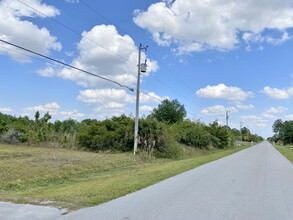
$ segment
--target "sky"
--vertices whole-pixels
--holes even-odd
[[[149,0],[140,1],[134,0],[109,0],[105,1],[81,0],[0,0],[0,39],[23,47],[117,82],[130,88],[136,89],[138,53],[139,44],[150,46],[147,51],[142,50],[142,61],[147,60],[148,71],[141,76],[140,116],[146,116],[164,99],[177,99],[187,109],[187,118],[208,124],[216,120],[225,125],[225,112],[230,110],[229,126],[240,129],[240,123],[252,132],[265,137],[273,136],[272,125],[276,119],[293,120],[292,100],[293,96],[293,64],[292,60],[293,46],[293,0],[287,0],[165,0],[161,1]],[[49,61],[45,59],[0,42],[0,112],[12,115],[34,117],[36,110],[43,114],[49,111],[53,120],[96,118],[100,120],[123,114],[135,116],[135,93],[126,88]]]

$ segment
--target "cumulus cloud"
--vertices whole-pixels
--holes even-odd
[[[207,87],[201,89],[196,92],[196,95],[201,98],[216,99],[222,99],[234,101],[242,101],[248,98],[249,97],[253,97],[254,94],[251,92],[244,92],[241,88],[235,87],[229,87],[223,84],[219,84],[216,86],[212,86],[208,85]]]
[[[130,86],[136,83],[137,71],[137,60],[138,48],[136,47],[132,38],[127,35],[121,36],[113,25],[99,25],[94,27],[88,32],[84,31],[82,34],[82,38],[77,47],[79,54],[70,64],[79,68],[110,79],[125,85]],[[116,85],[96,77],[92,77],[81,72],[66,68],[65,68],[55,74],[64,79],[72,80],[85,87],[112,87]],[[147,62],[148,68],[148,72],[145,76],[149,73],[157,71],[158,67],[157,62],[149,60]],[[145,60],[145,54],[142,52],[142,60]],[[92,42],[98,42],[101,46],[97,45]]]
[[[140,101],[141,103],[150,104],[157,104],[162,103],[160,102],[166,99],[170,99],[169,98],[168,96],[162,97],[161,97],[157,95],[153,92],[148,92],[146,93],[140,93]]]
[[[243,104],[239,102],[239,103],[236,104],[236,108],[243,110],[253,110],[254,108],[254,106],[252,104],[246,105]]]
[[[273,107],[272,107],[268,109],[263,113],[262,114],[261,116],[266,119],[270,119],[272,120],[277,118],[276,114],[279,114],[284,112],[288,110],[288,109],[282,106],[278,106],[277,108]]]
[[[288,109],[282,106],[278,106],[277,108],[272,107],[267,110],[266,112],[269,113],[277,114],[282,113],[288,110]]]
[[[113,103],[118,103],[118,102],[127,104],[132,103],[134,103],[135,99],[135,96],[128,94],[125,90],[121,89],[86,89],[88,90],[80,91],[79,97],[78,95],[77,100],[88,103],[94,104]]]
[[[220,105],[216,105],[214,106],[208,107],[201,110],[201,113],[205,115],[212,116],[224,116],[227,110],[231,112],[231,113],[235,113],[238,112],[236,108],[232,107],[226,108],[224,106]]]
[[[246,126],[253,128],[253,127],[257,127],[262,128],[267,127],[267,122],[268,124],[269,120],[264,118],[260,116],[253,115],[249,115],[247,116],[240,116],[239,118],[245,125],[246,123]]]
[[[293,120],[293,115],[286,115],[284,118],[287,120]]]
[[[12,111],[12,109],[10,108],[0,108],[0,112],[7,113]]]
[[[273,114],[269,113],[263,113],[261,116],[266,119],[271,119],[271,120],[276,118],[277,117]]]
[[[64,0],[69,3],[73,3],[74,4],[75,3],[79,3],[79,0]]]
[[[286,32],[283,32],[281,37],[279,38],[275,38],[269,35],[263,36],[259,33],[255,34],[246,32],[246,33],[243,34],[243,39],[247,44],[254,43],[262,43],[264,42],[269,43],[275,45],[279,45],[293,38],[291,37],[293,36],[289,36],[288,32],[284,31]],[[248,47],[250,48],[249,44]]]
[[[262,93],[268,96],[273,99],[277,99],[281,100],[288,99],[291,97],[293,97],[293,87],[291,88],[285,89],[271,88],[267,86],[265,87],[264,88],[264,89],[260,91]]]
[[[100,118],[110,117],[113,116],[117,116],[127,112],[129,104],[135,104],[136,100],[136,96],[128,93],[127,94],[126,90],[120,89],[89,89],[80,91],[78,97],[77,95],[77,100],[87,103],[94,106],[96,112],[98,112]],[[145,94],[141,94],[140,99],[140,103],[145,104],[154,105],[159,103],[158,99],[159,100],[163,100],[169,97],[161,97],[156,94],[152,92],[149,92]],[[148,111],[153,108],[145,105],[141,107],[142,111]]]
[[[145,105],[141,106],[140,107],[140,111],[143,112],[149,112],[153,111],[153,107]]]
[[[39,17],[44,17],[44,15],[38,13],[34,10],[24,5],[17,1],[5,0],[0,2],[0,38],[7,41],[14,43],[38,52],[47,55],[51,52],[49,51],[52,50],[61,51],[61,43],[57,42],[57,38],[51,35],[49,31],[45,27],[41,28],[34,24],[30,21],[23,19],[26,17],[34,18]],[[61,13],[55,7],[46,5],[39,0],[29,0],[25,2],[34,8],[42,12],[50,17],[53,17]],[[0,54],[7,54],[15,60],[21,62],[29,62],[30,58],[21,54],[15,53],[10,50],[4,49],[3,47],[10,49],[17,50],[11,46],[1,43]]]
[[[195,0],[176,0],[174,1],[164,1],[152,4],[149,7],[146,11],[135,10],[135,16],[133,20],[138,26],[147,30],[152,34],[154,39],[159,45],[166,46],[173,44],[177,45],[177,53],[184,53],[211,49],[226,50],[233,49],[238,46],[241,39],[240,33],[244,33],[243,38],[248,41],[253,38],[255,40],[261,41],[261,34],[266,30],[277,30],[283,35],[279,40],[268,37],[265,37],[266,41],[270,43],[278,44],[290,39],[285,29],[293,27],[293,13],[292,2],[288,0],[259,0],[261,1],[249,0],[245,1],[233,0],[193,1]]]
[[[58,103],[54,102],[50,103],[49,103],[42,105],[38,105],[24,108],[23,111],[26,112],[21,115],[24,116],[30,116],[31,114],[35,114],[36,111],[38,111],[41,113],[49,112],[50,114],[56,118],[62,119],[66,119],[70,118],[75,119],[81,118],[85,116],[83,113],[79,113],[77,110],[69,111],[60,111],[60,107]]]
[[[56,102],[51,102],[53,103],[48,103],[44,105],[40,105],[29,107],[24,108],[23,111],[28,112],[37,112],[35,111],[44,112],[51,112],[49,113],[53,115],[57,114],[57,112],[60,107]]]
[[[73,118],[71,119],[76,119],[81,118],[85,116],[85,114],[81,113],[80,113],[76,110],[72,110],[74,111],[62,111],[58,112],[58,115],[62,116],[64,119]]]

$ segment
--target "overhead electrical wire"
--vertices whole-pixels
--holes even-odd
[[[79,32],[72,28],[53,18],[40,11],[26,3],[20,0],[15,0],[17,1],[42,15],[48,18],[55,23],[78,35],[83,37],[89,41],[106,50],[126,61],[134,64],[137,65],[136,63],[132,62],[127,58],[105,47],[99,43],[83,35]],[[162,84],[163,85],[188,100],[190,100],[190,99],[162,81],[156,77],[152,75],[149,75],[152,77]],[[87,4],[82,0],[80,0],[81,3],[98,15],[102,17],[107,21],[113,25],[114,25],[113,22],[112,22],[100,13],[98,12],[93,8]],[[174,75],[182,82],[187,85],[187,84],[178,77],[174,72],[170,71],[170,69],[158,59],[159,62],[170,72]],[[118,28],[118,29],[127,34],[133,39],[137,42],[140,42],[134,38],[121,28],[116,25],[114,26]],[[132,88],[126,87],[127,88],[131,91],[133,92],[134,91]],[[117,84],[118,83],[120,87],[121,86],[118,82],[114,82]],[[68,67],[72,65],[66,64]],[[155,57],[152,53],[151,54]],[[60,62],[62,61],[57,61]]]
[[[79,0],[80,3],[93,12],[104,19],[108,22],[113,25],[115,25],[115,27],[124,33],[128,35],[134,40],[138,43],[140,43],[139,41],[132,36],[126,31],[114,23],[94,8],[88,4],[83,0]],[[184,81],[174,72],[165,64],[157,57],[150,51],[148,53],[152,55],[154,58],[156,60],[173,75],[182,83],[187,87],[193,92],[194,92],[194,89]],[[153,77],[162,84],[170,89],[174,91],[181,96],[189,100],[190,99],[181,94],[173,88],[169,86],[168,85],[152,75],[149,76]]]
[[[12,43],[4,40],[0,39],[0,42],[2,42],[6,44],[10,45],[17,48],[31,53],[49,60],[63,65],[68,67],[72,69],[74,69],[89,75],[105,80],[115,84],[121,87],[127,88],[129,90],[133,92],[134,92],[134,89],[122,84],[118,82],[107,78],[90,72],[79,68],[61,61],[58,60],[45,55],[39,53],[23,47]]]
[[[153,99],[158,101],[161,102],[164,100],[162,99],[160,99],[158,98],[148,94],[141,91],[140,90],[140,94],[143,95],[149,96],[150,98],[154,98]],[[185,112],[196,117],[197,116],[193,113],[187,111]]]
[[[33,7],[26,3],[20,0],[15,0],[26,6],[46,17],[50,19],[52,21],[63,27],[72,32],[80,36],[81,36],[91,42],[106,50],[111,53],[115,55],[128,62],[130,62],[129,59],[107,48],[93,40],[83,35],[83,34],[68,26],[49,16]],[[135,63],[134,63],[135,65],[137,64]],[[132,61],[131,63],[133,63]]]

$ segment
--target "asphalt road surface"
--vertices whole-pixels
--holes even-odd
[[[204,165],[161,182],[139,191],[111,201],[95,207],[87,208],[72,212],[59,219],[76,219],[87,220],[91,219],[112,220],[136,220],[145,219],[154,220],[158,219],[163,220],[169,220],[174,219],[178,220],[189,219],[207,220],[212,219],[221,219],[225,220],[232,219],[250,220],[259,219],[268,220],[272,219],[281,220],[293,220],[293,165],[284,157],[271,145],[267,142],[262,143],[229,156]]]

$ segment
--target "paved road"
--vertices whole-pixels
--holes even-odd
[[[279,220],[293,220],[293,165],[266,141],[253,147],[181,174],[139,191],[111,201],[95,207],[87,208],[71,213],[60,218],[74,220],[72,219],[90,220],[88,219],[115,220],[121,219],[133,220],[148,219],[152,220],[193,219],[205,220],[214,219],[221,219],[225,220],[232,219],[251,220],[255,219],[266,220],[274,219]]]

